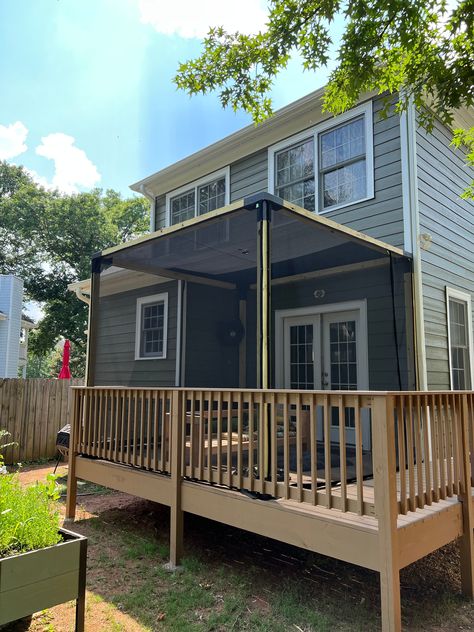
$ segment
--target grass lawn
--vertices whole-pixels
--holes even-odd
[[[89,537],[86,619],[86,630],[119,632],[182,631],[253,631],[257,632],[302,631],[367,631],[380,629],[380,614],[378,574],[229,527],[191,516],[185,518],[185,557],[181,571],[171,572],[164,569],[168,554],[169,511],[164,507],[85,483],[80,488],[78,519],[71,528]],[[456,546],[450,546],[401,571],[404,628],[408,630],[454,631],[474,629],[474,606],[459,595],[458,553]],[[29,629],[33,632],[73,632],[73,604],[69,603],[35,615]],[[53,468],[43,466],[36,470],[38,479]],[[34,478],[34,472],[24,472],[21,476]],[[67,468],[62,467],[59,472],[63,477]]]

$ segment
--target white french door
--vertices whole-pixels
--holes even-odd
[[[277,377],[285,388],[313,390],[368,390],[367,331],[365,309],[360,308],[336,311],[337,305],[321,307],[310,313],[307,307],[302,310],[289,310],[277,313],[276,334],[283,337],[281,348],[277,343],[277,357],[280,364],[277,368]],[[347,408],[345,416],[346,441],[350,444],[355,443],[355,416],[353,410]],[[333,408],[331,419],[331,441],[339,442],[339,411]],[[362,419],[364,449],[370,447],[370,432],[368,420]],[[318,424],[320,435],[317,439],[322,439],[322,424]]]

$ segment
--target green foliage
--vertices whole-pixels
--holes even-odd
[[[89,192],[69,195],[44,190],[33,181],[23,168],[0,161],[0,273],[13,273],[24,279],[27,298],[43,304],[44,316],[39,325],[30,335],[29,348],[35,356],[44,357],[50,353],[59,337],[70,338],[72,345],[71,364],[79,371],[83,371],[85,352],[87,320],[87,306],[66,288],[69,283],[90,277],[90,256],[95,252],[128,240],[146,231],[149,225],[149,204],[145,199],[136,197],[125,200],[116,191],[95,189]],[[81,373],[72,373],[79,378]]]
[[[298,51],[304,69],[316,71],[327,66],[332,45],[332,24],[336,18],[343,17],[345,28],[337,55],[337,66],[331,74],[323,100],[324,109],[335,114],[342,112],[353,106],[363,92],[399,93],[398,111],[403,111],[412,100],[418,110],[420,123],[430,131],[435,115],[449,126],[453,120],[453,110],[462,106],[469,107],[474,104],[474,0],[460,0],[450,9],[446,0],[361,0],[345,3],[334,0],[270,0],[266,30],[255,35],[227,32],[221,27],[211,28],[204,41],[202,54],[196,59],[180,64],[175,80],[177,86],[190,94],[203,93],[219,90],[222,105],[248,111],[257,124],[273,112],[269,92],[278,73],[285,68],[291,55]],[[457,131],[457,137],[474,153],[474,129]],[[474,194],[472,186],[466,195]]]
[[[3,429],[0,429],[0,475],[2,475],[6,472],[4,464],[4,459],[2,451],[11,446],[17,445],[16,442],[11,442],[3,443],[7,437],[11,435],[11,433]]]
[[[27,487],[22,487],[17,474],[1,474],[0,479],[0,557],[4,557],[50,546],[60,541],[61,537],[59,533],[60,523],[60,513],[54,501],[59,499],[54,476],[49,475],[46,483],[40,483]]]

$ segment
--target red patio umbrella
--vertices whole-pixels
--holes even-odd
[[[69,365],[70,357],[70,340],[66,339],[64,344],[62,362],[62,366],[59,374],[57,379],[71,379],[71,374]]]

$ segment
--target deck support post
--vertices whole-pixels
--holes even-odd
[[[381,595],[382,625],[383,632],[401,632],[401,610],[397,521],[398,512],[397,495],[394,414],[394,406],[393,397],[388,395],[374,396],[372,408],[373,457],[374,476],[375,508],[378,521],[379,557],[379,564]]]
[[[462,471],[461,475],[462,487],[459,497],[462,504],[463,534],[459,540],[460,548],[461,579],[462,593],[466,596],[472,599],[474,598],[474,544],[473,540],[474,518],[474,512],[471,487],[471,470],[469,436],[469,425],[470,421],[467,395],[458,395],[461,399],[461,423]]]
[[[179,565],[182,557],[183,549],[183,532],[184,524],[181,500],[182,470],[182,463],[181,458],[182,454],[183,428],[183,392],[175,390],[171,394],[171,464],[172,498],[170,509],[170,557],[169,568],[174,569]]]
[[[72,402],[70,416],[70,437],[68,455],[68,467],[67,490],[65,517],[67,521],[74,521],[75,519],[77,496],[77,479],[75,475],[76,467],[76,429],[78,422],[78,412],[80,399],[77,391],[72,390]]]

